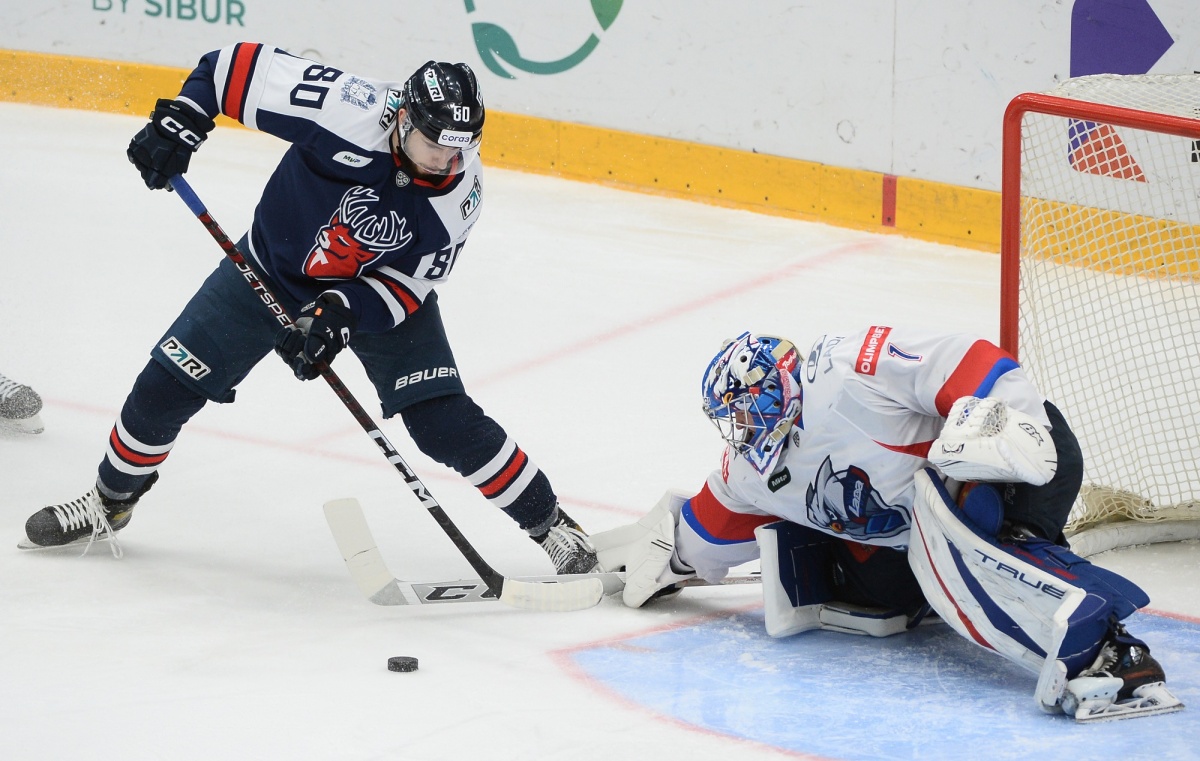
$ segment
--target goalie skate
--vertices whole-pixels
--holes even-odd
[[[1068,682],[1062,703],[1063,712],[1081,723],[1093,723],[1175,712],[1184,709],[1184,704],[1170,692],[1162,682],[1147,684],[1135,689],[1131,697],[1123,700],[1117,699],[1117,694],[1123,682],[1118,678],[1081,677]]]
[[[1109,640],[1103,645],[1093,665],[1066,683],[1061,702],[1062,711],[1082,723],[1109,721],[1179,711],[1185,706],[1165,687],[1165,675],[1161,666],[1142,641],[1129,635],[1120,623],[1113,625]]]

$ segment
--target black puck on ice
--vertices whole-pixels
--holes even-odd
[[[412,672],[418,670],[418,658],[407,656],[397,656],[388,658],[388,670],[395,672]]]

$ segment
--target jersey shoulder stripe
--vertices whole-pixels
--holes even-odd
[[[250,43],[238,43],[233,49],[228,73],[221,97],[221,111],[231,118],[244,123],[245,108],[250,91],[250,83],[263,48],[262,44]]]
[[[972,345],[936,395],[936,406],[940,415],[945,417],[956,400],[964,396],[986,397],[1001,375],[1019,367],[1015,359],[1002,349],[988,341],[980,339]]]

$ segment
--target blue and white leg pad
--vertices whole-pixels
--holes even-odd
[[[1036,697],[1043,710],[1056,711],[1068,677],[1090,664],[1104,639],[1111,621],[1122,619],[1149,602],[1143,591],[1123,577],[1092,565],[1063,548],[1041,539],[1005,545],[964,519],[935,472],[928,468],[917,473],[909,562],[933,610],[962,636],[1040,675]]]
[[[821,629],[881,637],[899,633],[908,627],[909,619],[900,611],[858,606],[832,600],[833,592],[829,580],[832,557],[830,542],[836,540],[818,531],[793,523],[782,521],[757,527],[755,531],[761,562],[766,630],[771,637],[784,637],[814,629]]]

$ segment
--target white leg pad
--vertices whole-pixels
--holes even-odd
[[[931,607],[963,637],[1039,674],[1037,702],[1045,710],[1056,703],[1066,681],[1055,665],[1070,617],[1086,596],[1085,591],[1009,554],[1003,553],[982,539],[957,518],[928,471],[917,472],[909,561]],[[1020,631],[1011,630],[1014,622]]]
[[[1067,670],[1065,664],[1057,659],[1046,658],[1043,664],[1035,690],[1035,701],[1042,712],[1052,714],[1060,713],[1062,700],[1066,689],[1067,681]]]

